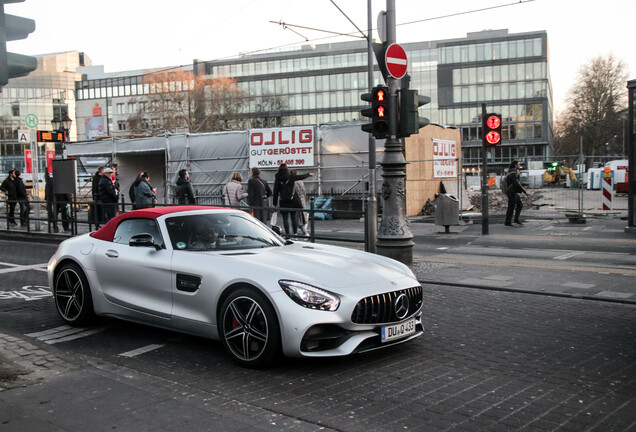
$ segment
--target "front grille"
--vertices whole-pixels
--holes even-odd
[[[423,301],[423,290],[421,286],[415,287],[383,294],[367,297],[359,301],[354,310],[351,317],[352,321],[357,324],[376,324],[396,322],[401,320],[396,316],[394,304],[395,300],[399,295],[404,294],[409,298],[409,310],[405,317],[410,317],[421,308]]]

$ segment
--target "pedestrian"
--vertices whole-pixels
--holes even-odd
[[[8,173],[7,177],[0,186],[0,190],[4,192],[7,196],[7,213],[8,225],[16,225],[15,216],[15,209],[17,201],[15,182],[15,170],[11,169]]]
[[[196,205],[196,200],[193,189],[190,179],[189,172],[185,169],[181,169],[178,173],[178,178],[176,182],[176,193],[177,203],[180,205]]]
[[[265,223],[269,220],[269,212],[267,208],[269,205],[269,198],[272,194],[272,191],[266,180],[260,179],[260,169],[254,166],[251,170],[251,177],[247,184],[248,195],[247,198],[247,202],[256,218]]]
[[[154,207],[156,200],[155,194],[152,187],[149,183],[150,178],[147,172],[142,172],[140,180],[134,191],[136,208],[139,209]]]
[[[135,194],[135,189],[141,180],[142,176],[144,172],[139,172],[134,181],[129,188],[128,192],[130,200],[132,204],[132,209],[134,210],[138,208],[136,205]]]
[[[25,228],[28,224],[28,216],[30,212],[30,204],[27,192],[27,188],[23,182],[21,177],[21,173],[18,169],[14,171],[15,177],[14,179],[16,188],[16,198],[20,208],[20,225]]]
[[[49,230],[50,231],[51,227],[55,233],[59,232],[57,220],[57,208],[55,199],[54,186],[53,179],[47,170],[44,175],[45,179],[45,197],[47,216],[47,221]]]
[[[300,230],[304,236],[308,236],[309,234],[307,227],[308,225],[308,213],[302,210],[307,209],[306,200],[306,189],[303,180],[296,180],[294,184],[294,192],[292,198],[292,203],[294,204],[294,208],[299,208],[300,210],[296,212],[297,223]],[[291,175],[297,175],[297,170],[290,170]]]
[[[505,227],[513,227],[513,213],[514,215],[514,223],[518,225],[523,225],[519,218],[523,205],[519,193],[527,193],[519,181],[519,175],[518,170],[520,170],[521,166],[517,160],[513,160],[510,164],[506,178],[508,186],[507,190],[508,204],[505,219]]]
[[[116,215],[116,208],[118,200],[118,197],[112,182],[113,171],[110,167],[103,170],[104,174],[99,181],[97,193],[97,199],[102,211],[102,220],[105,224]]]
[[[241,200],[247,198],[248,194],[244,192],[241,183],[243,179],[241,174],[238,172],[234,172],[231,177],[231,180],[225,185],[223,193],[224,201],[224,205],[232,207],[239,207],[241,204]]]
[[[304,179],[313,176],[313,172],[300,175],[291,175],[286,164],[281,164],[275,177],[273,196],[273,203],[275,207],[280,206],[280,211],[283,221],[284,228],[287,235],[295,235],[298,227],[295,211],[287,210],[293,207],[293,194],[295,181]],[[291,228],[289,220],[291,218]]]
[[[99,202],[98,196],[98,192],[99,184],[101,180],[104,175],[105,167],[103,166],[99,166],[92,179],[92,195],[93,203],[89,211],[89,221],[95,224],[97,230],[103,222],[102,218],[103,212]]]

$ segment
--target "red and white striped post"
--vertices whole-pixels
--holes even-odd
[[[603,176],[602,187],[602,210],[612,210],[612,199],[613,193],[612,176],[611,167],[605,167]]]

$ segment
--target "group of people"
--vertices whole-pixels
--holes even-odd
[[[8,173],[8,175],[0,185],[0,190],[6,194],[8,210],[8,224],[16,227],[17,223],[15,217],[15,208],[19,203],[19,212],[20,226],[25,227],[28,223],[28,215],[30,211],[30,204],[26,186],[21,177],[21,171],[12,169]]]
[[[265,223],[269,223],[269,198],[273,196],[273,207],[279,207],[286,235],[297,235],[299,228],[302,235],[308,235],[307,227],[308,223],[308,213],[302,210],[306,208],[306,190],[302,180],[314,175],[312,173],[298,174],[296,170],[289,170],[286,164],[281,164],[275,176],[273,192],[266,180],[260,178],[260,169],[256,167],[251,168],[251,177],[247,183],[247,192],[243,191],[242,183],[243,177],[239,172],[234,172],[230,180],[223,189],[223,198],[225,206],[240,207],[243,200],[247,199],[246,205],[250,208],[256,218]]]
[[[117,165],[113,163],[112,167],[100,166],[94,175],[92,181],[92,197],[94,203],[92,207],[92,214],[89,219],[94,222],[97,228],[102,224],[107,222],[117,215],[120,188],[119,177],[117,171]],[[129,189],[129,197],[131,201],[133,209],[140,209],[149,207],[153,207],[156,203],[155,189],[149,183],[150,177],[147,171],[141,171],[137,176],[135,180],[131,185]]]

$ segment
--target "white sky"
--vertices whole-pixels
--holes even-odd
[[[329,0],[177,0],[111,0],[107,1],[65,0],[27,0],[22,3],[5,5],[5,13],[27,17],[36,20],[36,30],[26,40],[8,42],[8,51],[33,55],[76,50],[85,52],[92,60],[94,65],[104,65],[106,72],[191,64],[193,59],[210,60],[233,57],[240,53],[305,43],[304,37],[317,44],[354,39],[347,37],[333,37],[329,34],[295,28],[303,37],[269,20],[342,33],[349,33],[357,31]],[[548,35],[554,102],[556,112],[564,108],[564,98],[577,76],[580,67],[596,56],[612,54],[626,63],[630,79],[636,79],[636,41],[633,29],[636,12],[636,0],[533,0],[519,4],[518,0],[458,0],[442,1],[414,0],[395,0],[397,24],[427,19],[500,5],[510,5],[492,10],[398,26],[396,31],[398,43],[465,37],[467,32],[508,28],[511,33],[546,30]],[[367,0],[333,0],[365,34],[367,22]],[[372,0],[373,25],[376,26],[378,12],[386,8],[386,0]]]

